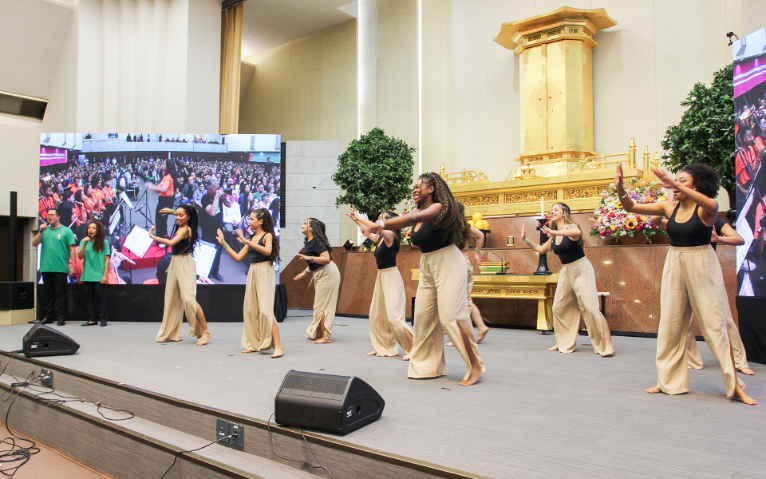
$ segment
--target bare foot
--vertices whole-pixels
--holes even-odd
[[[480,343],[482,341],[490,329],[491,328],[487,328],[483,330],[479,330],[479,332],[476,343]]]
[[[613,346],[612,346],[605,349],[604,353],[601,354],[602,357],[610,357],[614,355],[616,351],[615,350]]]
[[[205,331],[201,337],[199,339],[196,344],[200,346],[206,345],[209,340],[211,336],[210,332],[209,331]]]
[[[332,340],[328,339],[321,338],[313,341],[311,342],[315,344],[331,343],[331,341]]]
[[[402,359],[404,361],[409,361],[411,356],[411,354],[409,354],[405,355]]]
[[[274,352],[270,357],[273,358],[279,358],[283,356],[283,351],[281,348],[277,348]]]
[[[740,368],[739,371],[746,375],[754,375],[754,371],[751,368],[747,367],[745,368]]]
[[[646,390],[647,393],[654,394],[662,392],[659,386],[655,386]]]
[[[742,402],[748,405],[757,405],[757,401],[745,393],[741,386],[740,386],[738,382],[735,386],[735,390],[732,399],[738,399]]]
[[[472,368],[470,374],[468,378],[459,382],[459,385],[464,386],[469,386],[475,384],[479,379],[482,373],[481,366],[476,368]]]
[[[376,351],[373,351],[365,354],[368,356],[373,356],[377,354]]]
[[[256,351],[248,349],[246,349],[240,352],[243,354],[252,353],[256,352]]]
[[[549,351],[558,351],[558,346],[557,344],[552,347],[547,350]]]
[[[445,345],[449,347],[454,347],[454,344],[450,341],[451,342],[447,342]]]

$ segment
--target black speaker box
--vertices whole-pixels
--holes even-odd
[[[12,310],[34,309],[34,282],[0,282],[0,310],[7,311]]]
[[[62,355],[73,355],[81,346],[68,336],[50,327],[40,324],[36,324],[27,333],[23,339],[23,352],[26,357],[38,357]]]
[[[341,434],[347,434],[378,419],[381,415],[386,401],[370,386],[360,378],[303,372],[291,370],[286,375],[275,399],[275,419],[278,424],[300,428],[305,428]]]

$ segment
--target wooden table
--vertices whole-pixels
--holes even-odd
[[[488,274],[475,274],[473,291],[471,295],[474,298],[518,299],[536,300],[538,304],[537,329],[543,332],[553,330],[552,304],[559,277],[558,272],[551,275],[524,275],[508,274],[504,275]],[[415,281],[420,279],[419,269],[411,269],[411,279]]]

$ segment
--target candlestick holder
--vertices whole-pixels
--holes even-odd
[[[539,263],[534,275],[551,275],[552,273],[549,269],[547,263],[547,253],[540,253],[539,256]],[[544,217],[536,218],[539,223],[537,229],[540,230],[540,245],[542,245],[548,240],[548,236],[542,232],[542,226],[549,220]]]

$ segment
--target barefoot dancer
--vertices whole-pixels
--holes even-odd
[[[201,346],[206,344],[211,336],[202,310],[196,302],[196,268],[192,253],[198,240],[198,222],[196,210],[189,204],[181,205],[174,211],[168,207],[159,211],[164,215],[170,214],[175,215],[176,223],[173,230],[171,239],[158,237],[154,235],[155,226],[150,227],[149,235],[156,241],[172,248],[172,258],[168,271],[165,287],[165,300],[162,324],[156,339],[159,342],[182,341],[181,324],[185,312],[190,328],[190,335],[199,338],[197,345]]]
[[[405,322],[406,299],[403,280],[396,264],[396,256],[400,248],[401,240],[400,230],[386,230],[376,234],[365,235],[377,245],[374,254],[378,270],[369,315],[369,323],[370,335],[374,350],[366,355],[375,355],[383,357],[399,356],[397,342],[401,345],[404,355],[403,360],[409,360],[413,341],[413,334],[411,328]],[[357,215],[352,205],[351,212],[346,214],[361,227],[368,227],[375,223]],[[387,221],[399,215],[389,211],[380,214],[378,220]]]
[[[692,312],[704,326],[708,343],[721,366],[727,398],[735,397],[752,406],[757,402],[745,393],[738,381],[725,321],[726,297],[721,268],[715,252],[710,246],[711,234],[718,210],[717,195],[719,182],[718,173],[707,165],[695,163],[685,166],[674,181],[666,172],[657,169],[653,170],[662,187],[674,189],[675,200],[646,204],[635,204],[624,191],[622,167],[618,164],[615,177],[615,184],[623,207],[626,211],[649,215],[661,215],[668,218],[667,232],[672,242],[664,264],[660,297],[661,314],[658,332],[656,362],[659,383],[646,391],[652,393],[682,394],[688,391],[688,375],[685,346]]]
[[[727,294],[725,296],[726,326],[730,341],[736,369],[747,375],[754,375],[753,370],[749,367],[745,350],[737,326],[734,322]],[[737,246],[744,244],[744,239],[723,219],[717,217],[712,233],[711,244],[715,250],[718,243],[723,244]],[[687,339],[687,356],[688,367],[692,369],[702,369],[704,365],[693,331],[693,323],[690,321]],[[658,216],[653,216],[649,221],[655,224],[666,226],[668,220]],[[707,340],[703,323],[698,319],[697,323],[703,335]]]
[[[594,269],[584,253],[583,247],[582,232],[571,217],[570,207],[563,203],[555,203],[551,209],[549,226],[542,226],[542,232],[549,236],[549,240],[540,246],[526,237],[525,224],[522,228],[521,239],[538,253],[544,254],[551,249],[559,256],[562,266],[552,308],[556,344],[548,350],[569,353],[575,351],[581,315],[585,323],[589,338],[594,351],[604,357],[612,356],[615,352],[611,339],[609,327],[599,309]]]
[[[298,258],[307,261],[308,267],[293,279],[298,280],[312,272],[315,286],[315,293],[313,309],[313,319],[307,330],[307,337],[314,343],[330,343],[332,330],[337,304],[340,282],[340,272],[330,256],[331,247],[325,233],[325,227],[324,223],[314,218],[307,218],[302,227],[302,232],[305,236],[305,246]]]
[[[484,234],[472,225],[471,232],[476,241],[475,248],[464,251],[463,253],[465,257],[467,269],[467,301],[470,312],[470,316],[473,323],[477,328],[479,334],[476,341],[478,344],[483,340],[489,329],[484,322],[478,307],[473,303],[472,296],[474,284],[474,266],[471,257],[475,258],[477,266],[481,264],[482,258],[480,249],[484,243]],[[452,347],[455,345],[451,342],[447,342],[446,346]]]
[[[413,213],[376,223],[365,230],[365,234],[377,234],[386,229],[394,230],[413,225],[412,242],[421,249],[420,276],[416,298],[413,347],[408,373],[408,378],[435,378],[446,374],[446,366],[443,339],[445,330],[469,369],[460,384],[469,385],[476,383],[484,369],[474,337],[466,299],[467,279],[465,259],[460,250],[473,242],[469,227],[464,217],[464,206],[455,199],[445,181],[436,172],[422,174],[413,184],[413,198],[418,207]]]
[[[249,228],[255,232],[249,239],[244,237],[242,230],[236,229],[237,239],[244,247],[237,254],[231,249],[224,238],[221,228],[217,230],[217,240],[232,259],[239,263],[249,254],[250,266],[248,272],[243,308],[243,329],[241,343],[245,353],[274,349],[273,358],[278,358],[283,355],[277,323],[274,314],[274,306],[276,283],[276,276],[272,262],[279,258],[279,245],[274,233],[274,224],[271,214],[264,208],[252,210],[248,218]]]

